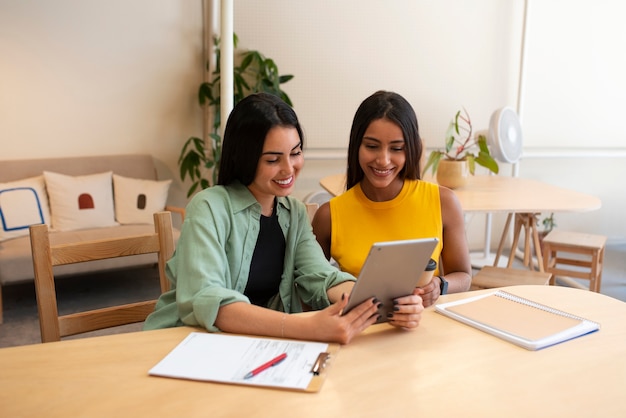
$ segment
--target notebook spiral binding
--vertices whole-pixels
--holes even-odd
[[[502,290],[500,290],[495,293],[496,296],[504,298],[514,302],[519,303],[539,309],[551,313],[573,319],[583,321],[588,321],[587,319],[544,305],[513,294],[507,292]]]

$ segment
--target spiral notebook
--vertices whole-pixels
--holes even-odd
[[[599,330],[601,325],[593,321],[546,306],[501,290],[444,304],[438,304],[434,307],[437,312],[488,333],[530,350],[536,350],[566,341]]]

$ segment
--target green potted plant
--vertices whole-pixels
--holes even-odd
[[[538,232],[540,243],[542,243],[544,238],[557,226],[556,221],[555,223],[554,213],[550,213],[550,215],[545,217],[540,221],[537,222],[538,225],[541,224],[542,230]]]
[[[203,138],[195,137],[188,138],[183,147],[178,161],[181,180],[185,180],[188,175],[192,183],[187,194],[188,198],[195,192],[210,186],[216,183],[221,153],[221,137],[219,131],[221,121],[220,102],[220,57],[219,38],[214,38],[214,44],[216,52],[216,69],[213,73],[212,81],[201,83],[198,92],[198,99],[201,107],[208,107],[213,114],[213,122],[209,136],[209,145]],[[255,50],[249,50],[240,53],[238,57],[238,64],[233,67],[234,105],[250,94],[258,92],[266,92],[276,95],[292,106],[291,98],[281,89],[281,84],[285,83],[292,79],[294,75],[281,75],[274,60]],[[238,38],[234,34],[234,44],[236,49]]]
[[[445,150],[435,150],[431,152],[424,168],[425,173],[430,168],[433,174],[437,174],[438,183],[451,188],[459,187],[464,184],[463,179],[469,174],[474,175],[476,163],[496,174],[500,171],[497,161],[491,156],[486,136],[482,134],[474,135],[471,120],[467,110],[458,110],[445,133]],[[453,172],[463,177],[456,179],[445,180],[443,176],[444,172]],[[445,164],[453,161],[455,164]]]

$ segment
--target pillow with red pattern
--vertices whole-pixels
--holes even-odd
[[[61,231],[113,226],[119,225],[115,220],[111,171],[97,174],[78,176],[72,176],[45,171],[44,176],[50,204],[51,220],[52,228]]]

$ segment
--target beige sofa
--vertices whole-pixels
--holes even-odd
[[[5,190],[12,190],[5,184],[42,175],[44,171],[73,176],[81,176],[109,172],[130,180],[143,179],[155,184],[164,182],[158,182],[156,165],[152,155],[112,155],[106,156],[78,157],[0,161],[0,186],[5,185]],[[2,321],[2,286],[34,279],[29,236],[24,235],[18,237],[0,240],[0,324]],[[153,225],[142,223],[135,224],[126,222],[104,227],[57,231],[52,224],[50,240],[53,244],[80,240],[87,240],[146,233],[155,230]],[[54,272],[57,276],[141,266],[156,263],[156,257],[152,254],[57,267]],[[169,194],[165,209],[173,212],[174,225],[179,225],[185,210],[179,206],[173,206]],[[5,207],[9,207],[7,200],[2,198],[9,193],[2,194],[2,187],[0,187],[0,223],[0,227],[7,229],[7,211],[1,206],[5,201]],[[176,241],[178,237],[179,232],[175,227],[174,235]],[[28,229],[23,228],[21,233],[26,234]],[[49,205],[52,217],[52,205]],[[45,194],[50,195],[49,189]],[[165,194],[170,190],[165,189]],[[17,212],[13,207],[13,213]]]

